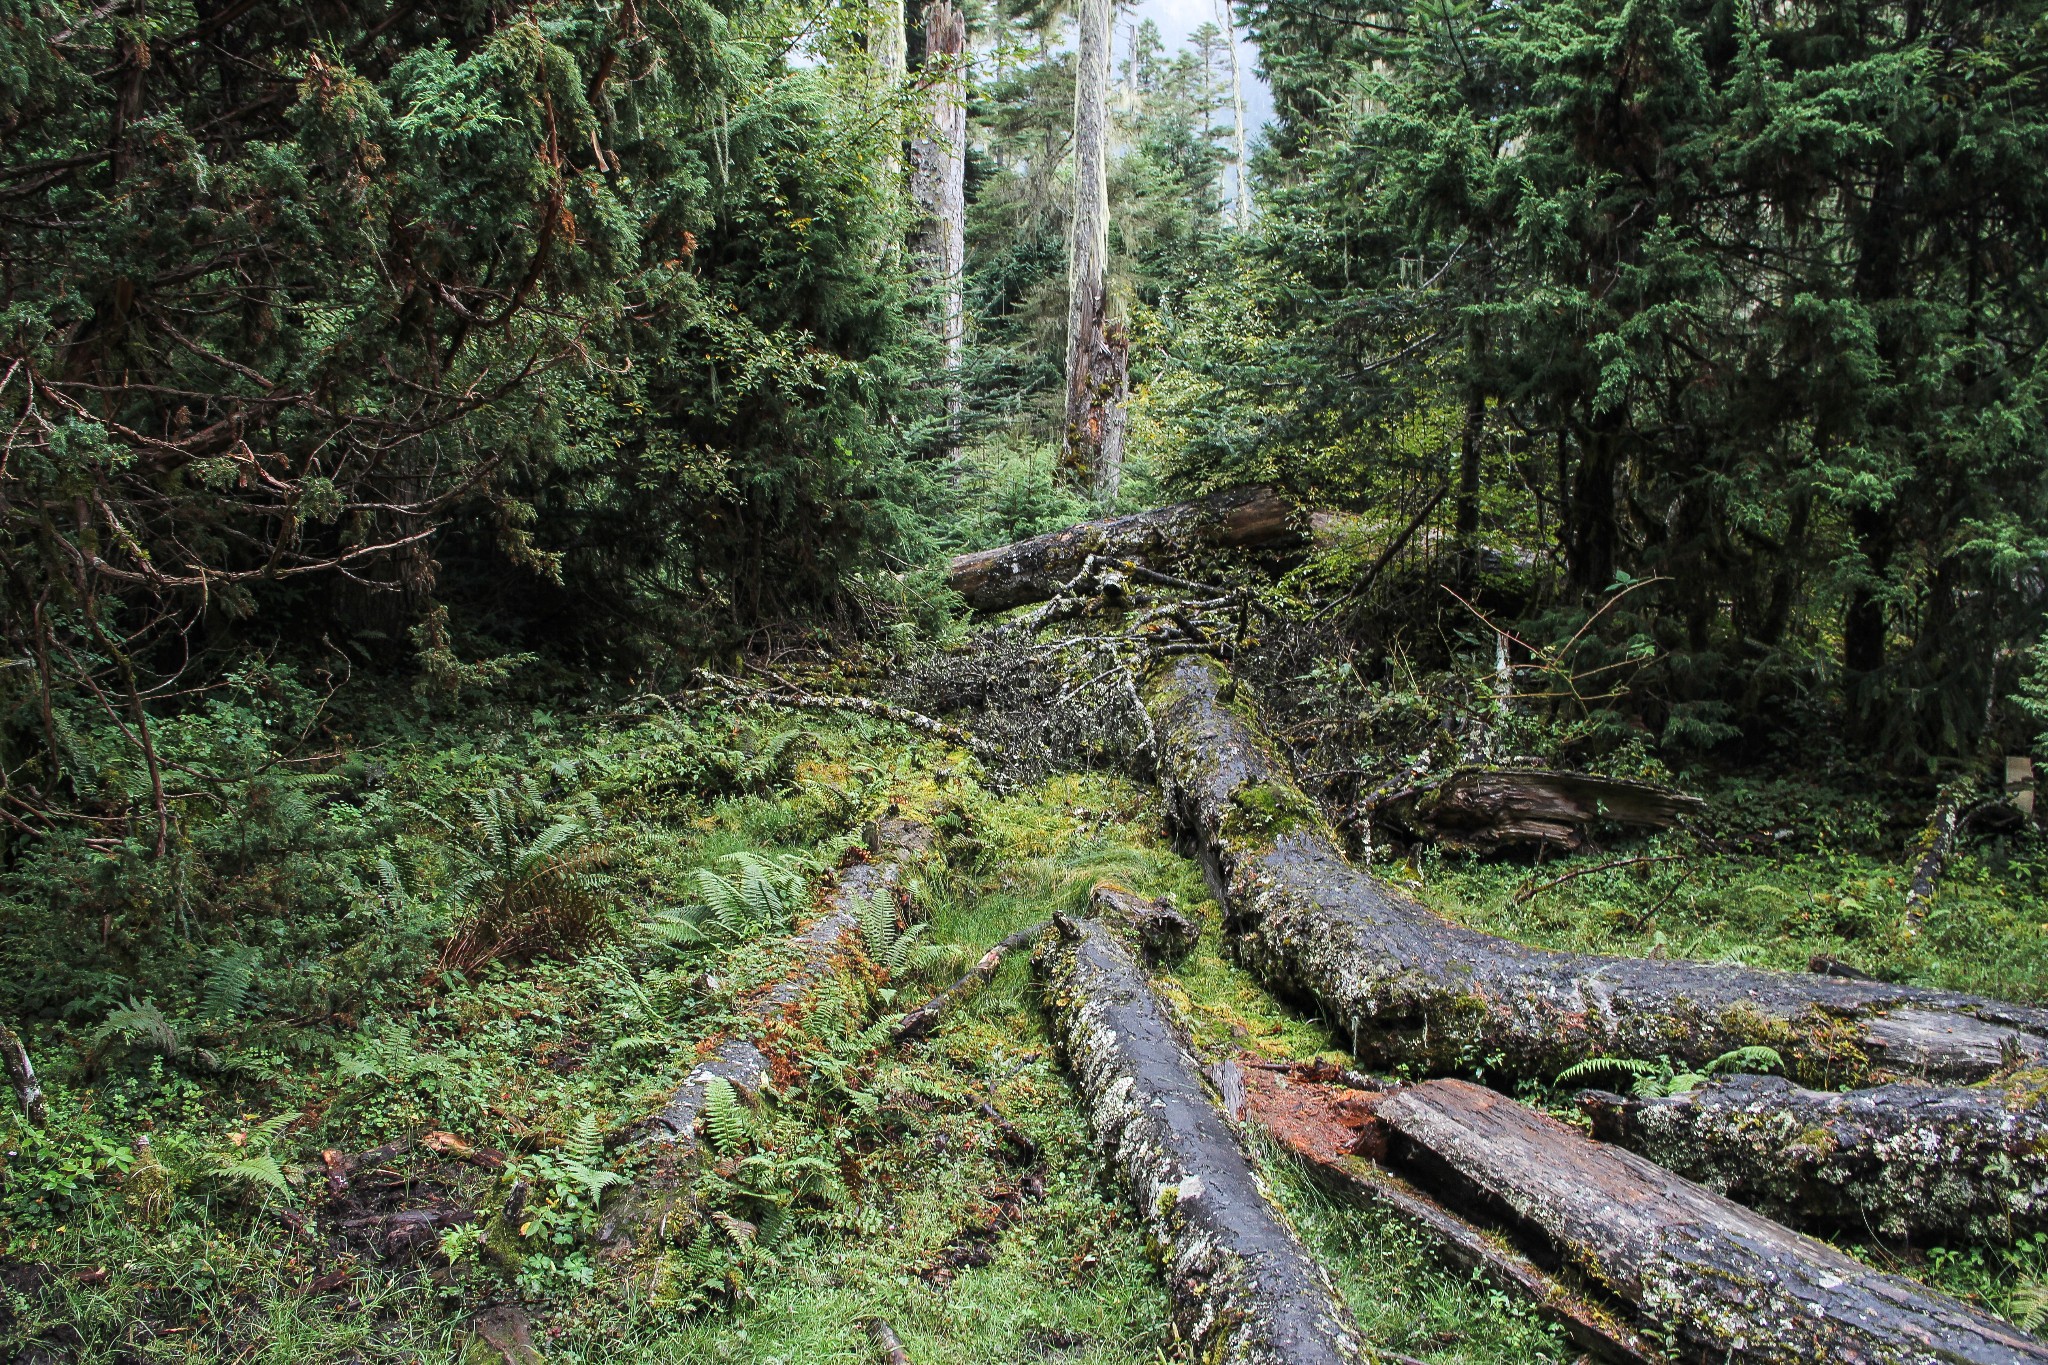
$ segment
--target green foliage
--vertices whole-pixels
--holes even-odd
[[[1649,1099],[1688,1093],[1718,1075],[1782,1071],[1783,1058],[1770,1047],[1751,1045],[1726,1052],[1700,1066],[1697,1070],[1677,1071],[1668,1055],[1654,1061],[1606,1056],[1588,1059],[1563,1070],[1553,1083],[1561,1088],[1601,1074],[1620,1073],[1631,1077],[1631,1094]]]

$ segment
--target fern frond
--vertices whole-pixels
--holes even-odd
[[[1656,1074],[1659,1068],[1657,1063],[1628,1058],[1602,1056],[1585,1060],[1567,1068],[1557,1076],[1554,1084],[1560,1087],[1577,1082],[1589,1076],[1618,1071],[1636,1077]]]
[[[595,1115],[587,1113],[580,1116],[564,1143],[565,1158],[570,1162],[585,1166],[597,1166],[604,1161],[602,1129]]]
[[[281,1194],[288,1193],[288,1185],[284,1172],[275,1158],[266,1152],[242,1156],[216,1154],[207,1164],[208,1173],[222,1179],[247,1186],[260,1186]]]
[[[751,1117],[735,1087],[724,1077],[714,1076],[707,1082],[704,1115],[705,1126],[718,1155],[732,1155],[749,1142],[752,1130]]]
[[[247,1003],[260,961],[260,953],[252,945],[240,944],[224,953],[209,975],[202,999],[201,1017],[211,1023],[224,1025],[233,1021]]]
[[[1765,1073],[1784,1070],[1784,1059],[1774,1048],[1760,1045],[1750,1045],[1731,1050],[1705,1064],[1701,1071],[1709,1075],[1736,1073]]]

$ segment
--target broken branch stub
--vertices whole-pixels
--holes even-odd
[[[1098,882],[1091,890],[1089,909],[1092,916],[1117,926],[1137,943],[1150,961],[1176,961],[1192,949],[1199,938],[1200,926],[1164,897],[1148,900],[1111,882]]]
[[[1775,1047],[1798,1077],[1829,1086],[1915,1075],[1968,1082],[2048,1049],[2048,1011],[1952,992],[1688,961],[1584,955],[1533,948],[1453,924],[1346,860],[1321,814],[1250,720],[1225,695],[1217,667],[1206,660],[1183,657],[1158,670],[1147,703],[1158,735],[1160,777],[1176,832],[1201,862],[1226,913],[1226,942],[1237,959],[1277,993],[1312,1000],[1364,1061],[1453,1074],[1484,1064],[1493,1075],[1549,1080],[1573,1063],[1597,1056],[1670,1057],[1699,1065],[1744,1045]]]
[[[1975,1088],[1944,1088],[1910,1082],[1838,1094],[1802,1089],[1779,1077],[1741,1076],[1661,1099],[1588,1092],[1578,1097],[1599,1139],[1620,1143],[1674,1172],[1772,1216],[1825,1228],[1869,1229],[1886,1238],[2008,1240],[2048,1227],[2048,1075],[2037,1070]]]
[[[1360,1340],[1326,1277],[1268,1201],[1239,1140],[1202,1086],[1200,1070],[1131,951],[1107,927],[1092,921],[1055,921],[1059,929],[1036,953],[1055,1036],[1077,1079],[1098,1145],[1119,1169],[1166,1270],[1176,1326],[1200,1360],[1225,1365],[1333,1365],[1362,1359]]]
[[[1282,494],[1265,488],[1239,488],[1169,507],[1087,522],[1006,546],[960,555],[948,564],[948,585],[978,611],[993,612],[1053,597],[1081,568],[1090,555],[1135,561],[1156,569],[1181,562],[1201,550],[1291,547],[1305,540],[1295,523],[1295,504]]]
[[[1670,1332],[1682,1355],[1769,1365],[1807,1365],[1851,1361],[1904,1365],[2037,1365],[2048,1360],[2048,1348],[2010,1325],[1909,1280],[1880,1273],[1840,1252],[1683,1180],[1631,1152],[1598,1143],[1493,1091],[1464,1081],[1440,1080],[1402,1090],[1379,1101],[1376,1115],[1394,1131],[1397,1155],[1443,1169],[1480,1196],[1536,1229],[1567,1259],[1587,1270],[1604,1288],[1636,1305],[1648,1325]]]

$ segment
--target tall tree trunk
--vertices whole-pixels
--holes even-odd
[[[1612,582],[1619,563],[1620,530],[1618,520],[1621,430],[1625,418],[1618,409],[1596,413],[1581,447],[1569,499],[1566,539],[1568,585],[1579,592],[1589,594],[1601,592]]]
[[[1242,79],[1231,0],[1217,0],[1217,7],[1226,42],[1232,94],[1236,183],[1234,206],[1235,227],[1241,232],[1249,231],[1252,210],[1246,151],[1247,138]]]
[[[1120,479],[1124,439],[1128,343],[1122,322],[1109,319],[1106,283],[1108,212],[1107,178],[1108,106],[1114,0],[1080,0],[1074,138],[1075,187],[1066,368],[1067,394],[1065,443],[1060,476],[1071,487],[1105,501],[1114,498]]]
[[[881,160],[880,169],[883,185],[893,196],[902,169],[900,125],[891,111],[898,86],[907,72],[907,45],[904,0],[875,0],[872,8],[868,47],[875,70],[885,125],[896,131],[890,147]]]
[[[962,11],[948,0],[933,0],[925,8],[925,63],[944,65],[945,74],[930,84],[929,123],[911,143],[912,190],[919,217],[914,247],[922,271],[938,294],[937,326],[945,346],[951,455],[958,457],[960,400],[959,375],[964,353],[964,177],[967,130],[965,87],[966,22]]]
[[[1468,582],[1476,578],[1478,566],[1479,497],[1481,488],[1482,443],[1486,411],[1486,394],[1479,377],[1480,366],[1486,343],[1483,329],[1476,323],[1468,323],[1466,333],[1467,363],[1468,373],[1465,386],[1465,408],[1462,427],[1458,492],[1455,510],[1455,532],[1461,576]]]

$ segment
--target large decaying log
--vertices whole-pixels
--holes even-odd
[[[1778,1077],[1739,1076],[1672,1097],[1636,1099],[1590,1091],[1579,1097],[1601,1139],[1620,1142],[1664,1167],[1779,1218],[1897,1238],[1962,1238],[2003,1241],[2048,1227],[2048,1076],[2036,1069],[2003,1082],[1963,1090],[1908,1083],[1842,1093],[1806,1090]]]
[[[1200,1361],[1267,1365],[1328,1365],[1362,1358],[1358,1336],[1325,1275],[1269,1203],[1237,1136],[1204,1089],[1197,1061],[1172,1023],[1133,952],[1099,922],[1059,920],[1037,957],[1055,1037],[1077,1078],[1098,1144],[1121,1173],[1165,1265],[1176,1325]]]
[[[1396,1153],[1448,1172],[1488,1202],[1506,1209],[1619,1296],[1637,1305],[1647,1324],[1670,1333],[1682,1354],[1771,1365],[1868,1362],[1898,1365],[2048,1362],[2048,1348],[2008,1324],[1908,1280],[1883,1274],[1818,1241],[1791,1231],[1622,1149],[1602,1145],[1493,1091],[1462,1081],[1435,1081],[1394,1093],[1379,1102],[1376,1115],[1393,1130]]]
[[[1409,834],[1451,846],[1486,853],[1505,848],[1544,845],[1572,850],[1582,847],[1596,819],[1649,828],[1666,828],[1684,814],[1704,810],[1704,801],[1658,785],[1579,772],[1471,767],[1459,769],[1441,778],[1374,797],[1371,815],[1393,821]]]
[[[1090,554],[1166,568],[1206,549],[1278,548],[1302,541],[1292,500],[1267,488],[1241,488],[1165,508],[1090,521],[1010,545],[957,556],[948,567],[948,585],[978,611],[997,611],[1050,598],[1079,571]]]
[[[1560,1328],[1576,1346],[1616,1365],[1650,1365],[1664,1358],[1610,1308],[1569,1287],[1499,1235],[1454,1212],[1372,1158],[1384,1156],[1385,1135],[1373,1112],[1381,1093],[1362,1091],[1321,1077],[1252,1067],[1243,1071],[1247,1113],[1302,1164],[1319,1185],[1343,1200],[1379,1209],[1413,1231],[1438,1258],[1456,1269],[1474,1272],[1491,1285],[1528,1303],[1538,1316]]]
[[[1224,695],[1216,664],[1187,656],[1160,667],[1148,690],[1169,814],[1226,908],[1226,942],[1238,960],[1276,992],[1312,1001],[1363,1060],[1452,1074],[1484,1065],[1491,1075],[1549,1080],[1567,1066],[1594,1056],[1671,1057],[1698,1064],[1743,1045],[1777,1048],[1800,1079],[1830,1087],[1901,1076],[1976,1081],[2048,1046],[2048,1011],[1951,992],[1687,961],[1581,955],[1533,948],[1452,924],[1346,860],[1317,807],[1301,791],[1269,743]]]

